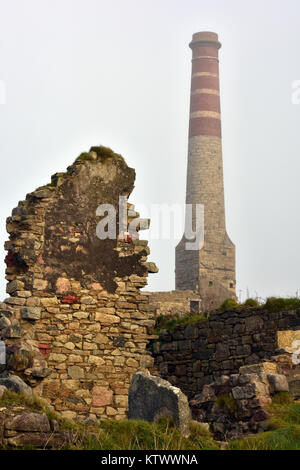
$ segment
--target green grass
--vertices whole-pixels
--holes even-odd
[[[91,147],[89,152],[84,152],[79,155],[76,159],[74,163],[74,164],[79,163],[83,163],[86,161],[96,162],[100,160],[100,161],[104,162],[108,159],[112,158],[119,161],[124,163],[125,161],[121,154],[116,154],[113,150],[108,147],[103,146],[99,145],[101,146],[95,146]],[[91,153],[92,152],[96,153],[97,157],[97,159],[95,159]],[[70,172],[70,169],[74,166],[72,166],[68,168],[68,172]]]
[[[164,418],[157,424],[144,421],[128,420],[120,420],[122,421],[111,420],[101,421],[98,432],[91,438],[86,439],[83,447],[80,441],[72,448],[95,450],[199,450],[203,449],[208,450],[215,450],[219,448],[217,443],[213,441],[209,433],[205,431],[196,423],[191,422],[191,434],[190,438],[184,438],[170,420]]]
[[[191,434],[188,439],[183,437],[179,431],[169,418],[162,418],[158,424],[144,421],[128,420],[106,420],[86,425],[70,420],[63,418],[57,413],[49,408],[46,401],[35,395],[31,398],[24,394],[17,394],[7,390],[0,401],[0,406],[5,406],[12,409],[16,406],[23,406],[26,412],[35,412],[46,413],[49,419],[54,419],[59,422],[61,431],[70,432],[74,435],[74,444],[67,447],[68,449],[87,450],[195,450],[204,449],[208,450],[219,449],[218,445],[212,438],[209,432],[203,429],[202,426],[195,422],[190,422]]]
[[[71,432],[74,437],[74,444],[67,447],[67,449],[82,450],[218,450],[222,449],[219,443],[213,440],[209,432],[204,429],[201,425],[194,421],[190,422],[190,438],[184,438],[169,418],[162,418],[158,424],[144,421],[128,420],[107,420],[87,425],[63,418],[57,413],[51,410],[43,399],[34,395],[32,398],[22,394],[17,394],[9,391],[4,393],[0,406],[12,407],[22,405],[26,411],[43,412],[47,414],[50,419],[55,419],[59,422],[61,431]],[[231,450],[300,450],[300,402],[292,402],[290,395],[286,392],[275,395],[272,403],[268,408],[270,415],[268,431],[263,433],[236,440],[229,441],[227,448]],[[236,405],[228,395],[223,395],[218,398],[219,405],[233,411]]]
[[[60,173],[60,178],[66,178],[73,174],[77,163],[83,163],[87,161],[91,161],[93,163],[101,161],[104,162],[109,158],[113,158],[119,162],[126,163],[122,155],[115,153],[111,148],[107,147],[101,145],[99,146],[95,146],[91,147],[90,151],[81,153],[75,160],[73,164],[68,167],[66,172]],[[51,189],[56,187],[56,183],[52,181],[51,183],[41,186],[34,190],[37,191],[44,189],[50,188]],[[98,155],[96,161],[91,154],[91,152],[94,152]]]
[[[267,310],[271,312],[279,312],[284,311],[295,310],[300,308],[300,299],[298,298],[280,298],[270,297],[262,307]]]
[[[52,410],[52,409],[44,399],[34,394],[30,398],[30,396],[23,393],[16,393],[9,390],[6,390],[3,395],[0,401],[0,405],[9,407],[18,406],[24,406],[28,411],[45,413],[49,419],[54,419],[60,422],[62,421],[62,417],[56,412]]]
[[[275,313],[285,311],[300,309],[300,298],[283,298],[271,297],[267,299],[265,303],[260,303],[255,299],[251,298],[247,299],[244,303],[239,304],[235,299],[229,298],[224,301],[215,311],[222,312],[225,310],[232,309],[252,308],[264,310]]]
[[[101,145],[99,146],[95,146],[91,147],[90,152],[94,152],[97,154],[98,158],[104,161],[109,158],[114,158],[123,162],[125,161],[121,154],[117,154],[111,149],[107,147]]]
[[[181,316],[161,316],[157,318],[155,327],[154,334],[158,334],[163,329],[172,331],[178,326],[186,325],[203,321],[208,320],[205,316],[201,314],[188,314]]]
[[[236,412],[237,410],[237,405],[235,400],[232,395],[228,395],[224,394],[223,395],[219,395],[216,400],[216,403],[218,407],[222,409],[227,410],[232,413]]]
[[[249,298],[244,302],[243,306],[252,308],[256,307],[255,308],[261,307],[260,306],[259,302],[255,299],[251,298]]]
[[[229,309],[234,309],[240,307],[240,306],[236,300],[232,298],[229,298],[225,300],[221,303],[221,305],[215,310],[220,311],[221,311]]]

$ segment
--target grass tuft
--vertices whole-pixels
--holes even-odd
[[[239,307],[240,306],[236,300],[232,298],[227,298],[229,299],[224,300],[221,304],[217,309],[217,311],[221,311],[229,309],[234,309]]]
[[[218,396],[216,400],[216,404],[219,408],[229,410],[227,411],[233,412],[233,413],[237,411],[237,405],[235,400],[232,395],[227,394],[223,394],[223,395]]]
[[[237,440],[233,440],[229,442],[228,449],[233,450],[300,450],[300,402],[292,402],[286,394],[278,394],[273,398],[273,402],[269,407],[269,411],[271,415],[269,422],[269,431],[249,437]]]
[[[269,311],[274,313],[279,312],[293,310],[299,309],[300,307],[300,299],[298,298],[283,298],[269,297],[263,307],[263,308]]]
[[[260,307],[260,306],[259,302],[255,299],[251,298],[249,298],[244,302],[243,306],[252,308],[256,308]]]
[[[4,406],[11,407],[15,405],[22,405],[30,411],[37,412],[45,413],[50,420],[54,419],[58,421],[62,421],[62,417],[52,409],[48,403],[42,398],[34,394],[30,398],[30,396],[23,393],[16,393],[10,390],[6,390],[3,395],[1,401],[0,399],[0,404]]]
[[[161,316],[157,317],[154,333],[159,334],[162,329],[172,331],[178,326],[184,326],[190,324],[205,321],[208,319],[204,315],[200,314],[187,314],[180,316]]]

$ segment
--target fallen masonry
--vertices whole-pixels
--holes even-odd
[[[227,440],[242,437],[245,435],[262,432],[268,429],[268,421],[269,415],[268,406],[272,401],[272,397],[276,394],[282,392],[290,392],[286,375],[275,373],[274,368],[275,363],[261,363],[254,366],[245,366],[241,368],[239,373],[228,376],[221,376],[215,382],[204,386],[202,392],[194,397],[190,402],[193,418],[198,421],[209,423],[214,436],[217,440]],[[256,372],[252,371],[256,368]],[[273,373],[269,373],[271,369]]]

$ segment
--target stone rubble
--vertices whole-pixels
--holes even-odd
[[[268,426],[268,419],[269,417],[268,406],[272,401],[272,396],[280,392],[288,392],[289,388],[286,376],[281,374],[267,372],[273,369],[274,363],[264,363],[242,367],[239,373],[220,377],[211,384],[204,385],[202,392],[194,397],[190,402],[193,418],[200,422],[210,423],[211,429],[215,438],[219,440],[226,440],[242,437],[246,435],[265,431]]]

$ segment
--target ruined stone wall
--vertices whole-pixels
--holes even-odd
[[[129,238],[99,240],[95,231],[101,218],[95,214],[99,204],[110,204],[118,210],[119,196],[129,196],[134,187],[135,171],[127,166],[122,157],[103,147],[95,147],[88,153],[82,154],[66,172],[54,175],[50,184],[42,187],[27,195],[26,200],[20,202],[6,222],[10,238],[5,247],[8,252],[6,259],[7,292],[11,295],[0,306],[0,338],[5,340],[7,351],[7,362],[4,373],[17,374],[53,405],[55,409],[70,417],[81,415],[102,418],[124,418],[127,411],[127,395],[132,374],[152,364],[151,355],[145,350],[153,329],[153,310],[148,301],[148,297],[139,291],[147,284],[147,273],[158,271],[153,263],[147,263],[148,248],[146,241]],[[138,219],[133,206],[128,205],[129,220]]]
[[[200,297],[198,293],[190,290],[185,291],[179,291],[146,292],[149,297],[149,301],[155,308],[155,317],[164,316],[182,316],[191,313],[199,313],[201,310],[201,301]]]
[[[153,354],[159,375],[179,388],[190,397],[200,392],[205,384],[211,383],[220,376],[238,373],[240,366],[258,363],[274,355],[283,343],[278,340],[278,331],[289,330],[300,330],[300,310],[287,312],[275,313],[257,309],[236,310],[210,314],[209,320],[183,326],[179,326],[170,331],[162,330],[160,341],[153,343]]]

